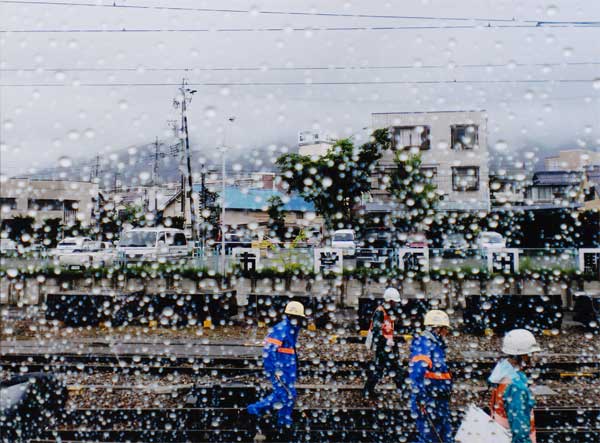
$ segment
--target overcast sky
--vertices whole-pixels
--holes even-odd
[[[600,139],[600,1],[478,0],[370,1],[352,2],[321,0],[310,3],[302,1],[132,0],[115,2],[128,7],[72,6],[0,1],[1,39],[1,173],[15,175],[37,167],[57,165],[59,157],[109,156],[112,151],[166,137],[169,120],[177,117],[172,102],[183,76],[198,90],[188,108],[192,147],[213,156],[227,126],[225,143],[243,151],[274,144],[294,146],[299,130],[315,128],[340,136],[358,133],[371,122],[371,112],[487,109],[492,152],[504,155],[503,165],[511,166],[510,154],[581,146],[598,151]],[[78,4],[112,5],[112,1],[77,0]],[[588,26],[537,22],[599,22]],[[126,29],[145,32],[98,32]],[[226,121],[231,114],[237,117],[232,125]]]

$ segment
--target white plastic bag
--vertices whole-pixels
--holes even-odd
[[[512,439],[509,431],[496,422],[480,408],[472,404],[468,408],[461,424],[455,437],[456,443],[511,443]]]

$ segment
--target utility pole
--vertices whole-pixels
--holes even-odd
[[[100,169],[100,157],[101,156],[97,155],[95,161],[93,173],[93,177],[92,182],[98,184],[98,192],[95,197],[94,208],[94,216],[96,223],[96,239],[99,240],[101,239],[101,234],[100,211]]]
[[[206,185],[205,181],[206,171],[205,164],[203,161],[201,169],[201,182],[200,205],[200,210],[202,215],[201,238],[201,244],[203,253],[204,253],[206,238],[206,222],[204,219],[204,212],[207,208],[207,204]]]
[[[153,178],[152,178],[154,198],[154,223],[156,227],[158,216],[157,197],[158,189],[159,164],[159,159],[163,157],[163,153],[160,153],[159,148],[161,145],[158,140],[158,137],[156,137],[154,145],[155,145],[155,149],[153,157]]]
[[[196,231],[196,216],[194,208],[192,186],[193,188],[193,180],[191,166],[191,157],[189,143],[189,138],[187,116],[187,105],[188,101],[191,101],[191,95],[198,91],[189,89],[186,84],[186,80],[184,78],[180,88],[181,102],[179,103],[175,101],[176,106],[181,106],[181,131],[185,147],[187,166],[188,183],[187,196],[189,201],[190,211],[192,241],[195,243],[197,238]],[[188,93],[190,96],[188,99]]]

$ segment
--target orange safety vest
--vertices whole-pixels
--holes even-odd
[[[279,353],[291,354],[295,354],[295,352],[294,348],[288,348],[282,347],[283,342],[277,339],[271,338],[272,337],[267,337],[264,342],[268,343],[273,344],[277,346],[277,350],[275,350]]]
[[[383,322],[381,330],[382,330],[382,335],[388,340],[393,340],[394,328],[394,322],[392,318],[388,315],[383,306],[378,306],[376,310],[383,312]],[[371,321],[369,329],[371,331],[373,327],[373,322]]]
[[[490,402],[490,410],[492,419],[505,428],[510,430],[510,426],[504,404],[504,400],[503,396],[506,389],[511,382],[509,379],[503,379],[497,387],[493,389]],[[536,443],[536,434],[534,414],[532,409],[530,423],[530,439],[532,443]]]

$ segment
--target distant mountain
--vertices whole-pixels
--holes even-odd
[[[56,167],[43,168],[32,174],[28,174],[23,177],[42,179],[56,179],[89,181],[97,176],[103,189],[112,189],[118,186],[152,185],[153,181],[156,148],[155,143],[147,143],[133,147],[125,148],[107,154],[72,160],[68,159],[59,159]],[[235,174],[265,171],[275,171],[274,159],[282,153],[274,149],[272,144],[269,148],[262,148],[238,150],[233,149],[226,154],[226,169],[229,174]],[[158,153],[158,183],[179,182],[182,172],[187,175],[187,164],[180,145],[174,140],[160,142]],[[221,157],[219,152],[213,152],[213,156],[206,159],[205,167],[207,172],[221,173]],[[199,181],[202,167],[200,161],[203,156],[202,151],[192,151],[192,172],[194,176],[194,181]]]

